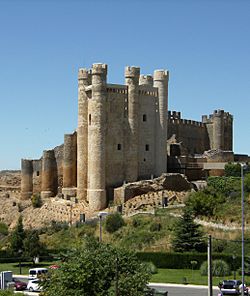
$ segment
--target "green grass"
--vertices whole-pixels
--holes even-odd
[[[152,275],[151,282],[160,283],[168,283],[185,284],[185,283],[201,285],[207,285],[208,280],[206,276],[201,276],[199,270],[183,269],[158,269],[158,273]],[[233,274],[232,276],[220,277],[213,277],[213,285],[218,285],[219,281],[225,279],[233,279]],[[250,276],[245,276],[245,279],[246,283],[250,283]],[[241,275],[240,276],[237,272],[236,278],[241,280]]]

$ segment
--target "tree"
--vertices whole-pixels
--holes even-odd
[[[40,243],[39,238],[39,236],[37,230],[33,230],[28,232],[27,231],[26,237],[23,243],[24,247],[24,251],[26,255],[31,257],[33,258],[38,256],[41,255],[44,249],[44,246]]]
[[[178,220],[175,226],[174,235],[172,242],[173,249],[178,252],[182,252],[195,251],[202,252],[206,250],[206,245],[205,240],[204,240],[202,231],[200,230],[200,226],[194,222],[192,212],[187,208],[185,208],[183,212],[183,216]]]
[[[231,163],[227,163],[229,164],[226,164],[224,169],[225,173],[225,176],[229,176],[240,177],[241,175],[241,166],[238,162],[237,164]]]
[[[23,251],[24,248],[23,243],[24,240],[26,235],[24,230],[22,220],[22,216],[20,215],[16,226],[12,234],[11,233],[10,244],[11,251],[15,252],[13,253],[17,253],[21,250]]]
[[[105,224],[105,228],[107,232],[112,233],[116,231],[121,228],[121,227],[125,225],[125,223],[120,213],[114,213],[109,215],[106,218]]]
[[[139,262],[136,255],[125,250],[115,248],[92,240],[87,242],[86,246],[74,251],[72,251],[62,264],[60,268],[52,273],[50,278],[44,282],[44,291],[45,295],[54,296],[84,296],[95,295],[102,296],[115,295],[115,290],[117,286],[119,291],[119,296],[137,296],[144,295],[144,290],[149,279],[149,273],[143,264]]]

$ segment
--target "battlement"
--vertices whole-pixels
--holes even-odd
[[[169,71],[165,70],[155,70],[154,73],[154,81],[168,81],[169,79]]]
[[[181,119],[181,112],[173,111],[168,111],[168,119]]]
[[[107,64],[97,63],[96,63],[92,65],[92,74],[95,75],[103,75],[101,74],[107,75],[107,72],[108,68]]]
[[[140,67],[132,66],[129,66],[125,67],[125,77],[128,78],[138,78],[140,75]]]
[[[153,79],[152,75],[140,75],[139,81],[139,85],[146,85],[153,86]]]
[[[212,123],[213,123],[214,118],[217,117],[217,118],[220,117],[224,119],[224,121],[229,122],[231,122],[233,120],[233,116],[228,112],[226,112],[223,110],[217,109],[219,110],[214,110],[213,114],[208,115],[210,116],[204,115],[202,115],[202,122],[207,124]]]
[[[87,80],[89,75],[89,70],[85,68],[80,68],[78,71],[78,80]]]
[[[107,84],[107,91],[108,93],[112,93],[127,94],[128,92],[127,86],[125,85],[111,84]]]
[[[181,112],[173,111],[168,111],[168,123],[176,125],[180,125],[191,126],[203,127],[205,126],[203,122],[196,121],[192,120],[182,119],[181,116]]]

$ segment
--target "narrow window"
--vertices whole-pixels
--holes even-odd
[[[91,114],[89,114],[89,125],[91,125]]]
[[[37,170],[36,175],[39,176],[40,174],[39,170],[38,172]]]
[[[118,144],[117,146],[117,150],[121,150],[121,144]]]
[[[147,120],[147,115],[145,114],[143,114],[143,122],[146,122]]]
[[[145,146],[145,150],[148,151],[149,151],[149,145],[147,143]]]

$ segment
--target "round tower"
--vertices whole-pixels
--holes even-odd
[[[86,94],[85,89],[90,84],[91,76],[90,72],[86,69],[79,69],[78,76],[78,117],[77,140],[77,197],[80,199],[87,199],[87,182],[88,160],[88,156],[87,151],[88,153],[88,99]]]
[[[140,75],[139,81],[139,85],[144,85],[153,86],[153,77],[150,75]]]
[[[224,150],[224,111],[222,110],[215,110],[213,116],[213,149],[217,149]]]
[[[33,192],[33,164],[32,160],[24,159],[22,159],[21,162],[21,198],[24,199],[28,199],[32,196]]]
[[[93,64],[92,69],[92,97],[88,103],[88,177],[88,197],[89,205],[92,210],[100,210],[106,207],[106,178],[105,169],[106,163],[105,158],[105,144],[106,122],[106,109],[107,89],[106,85],[107,73],[107,64]]]
[[[167,150],[166,146],[167,138],[167,126],[168,104],[168,90],[169,72],[164,70],[154,70],[154,87],[158,88],[158,105],[155,109],[159,112],[156,112],[156,145],[155,149],[156,153],[155,164],[155,176],[159,176],[167,171]]]
[[[128,144],[127,153],[126,176],[126,181],[129,182],[137,181],[138,177],[138,166],[139,168],[138,161],[139,161],[138,156],[139,151],[138,146],[138,133],[139,125],[138,121],[139,111],[139,89],[138,91],[140,72],[140,67],[129,66],[125,68],[125,82],[128,88],[128,121],[130,129],[128,132],[128,138],[127,140]]]
[[[56,185],[57,175],[57,169],[55,157],[54,152],[54,150],[46,150],[43,152],[42,165],[42,187],[41,196],[42,198],[46,198],[54,196],[56,193],[57,183]]]
[[[76,133],[72,134],[65,134],[64,137],[64,148],[63,167],[63,187],[65,188],[69,188],[76,187]]]

